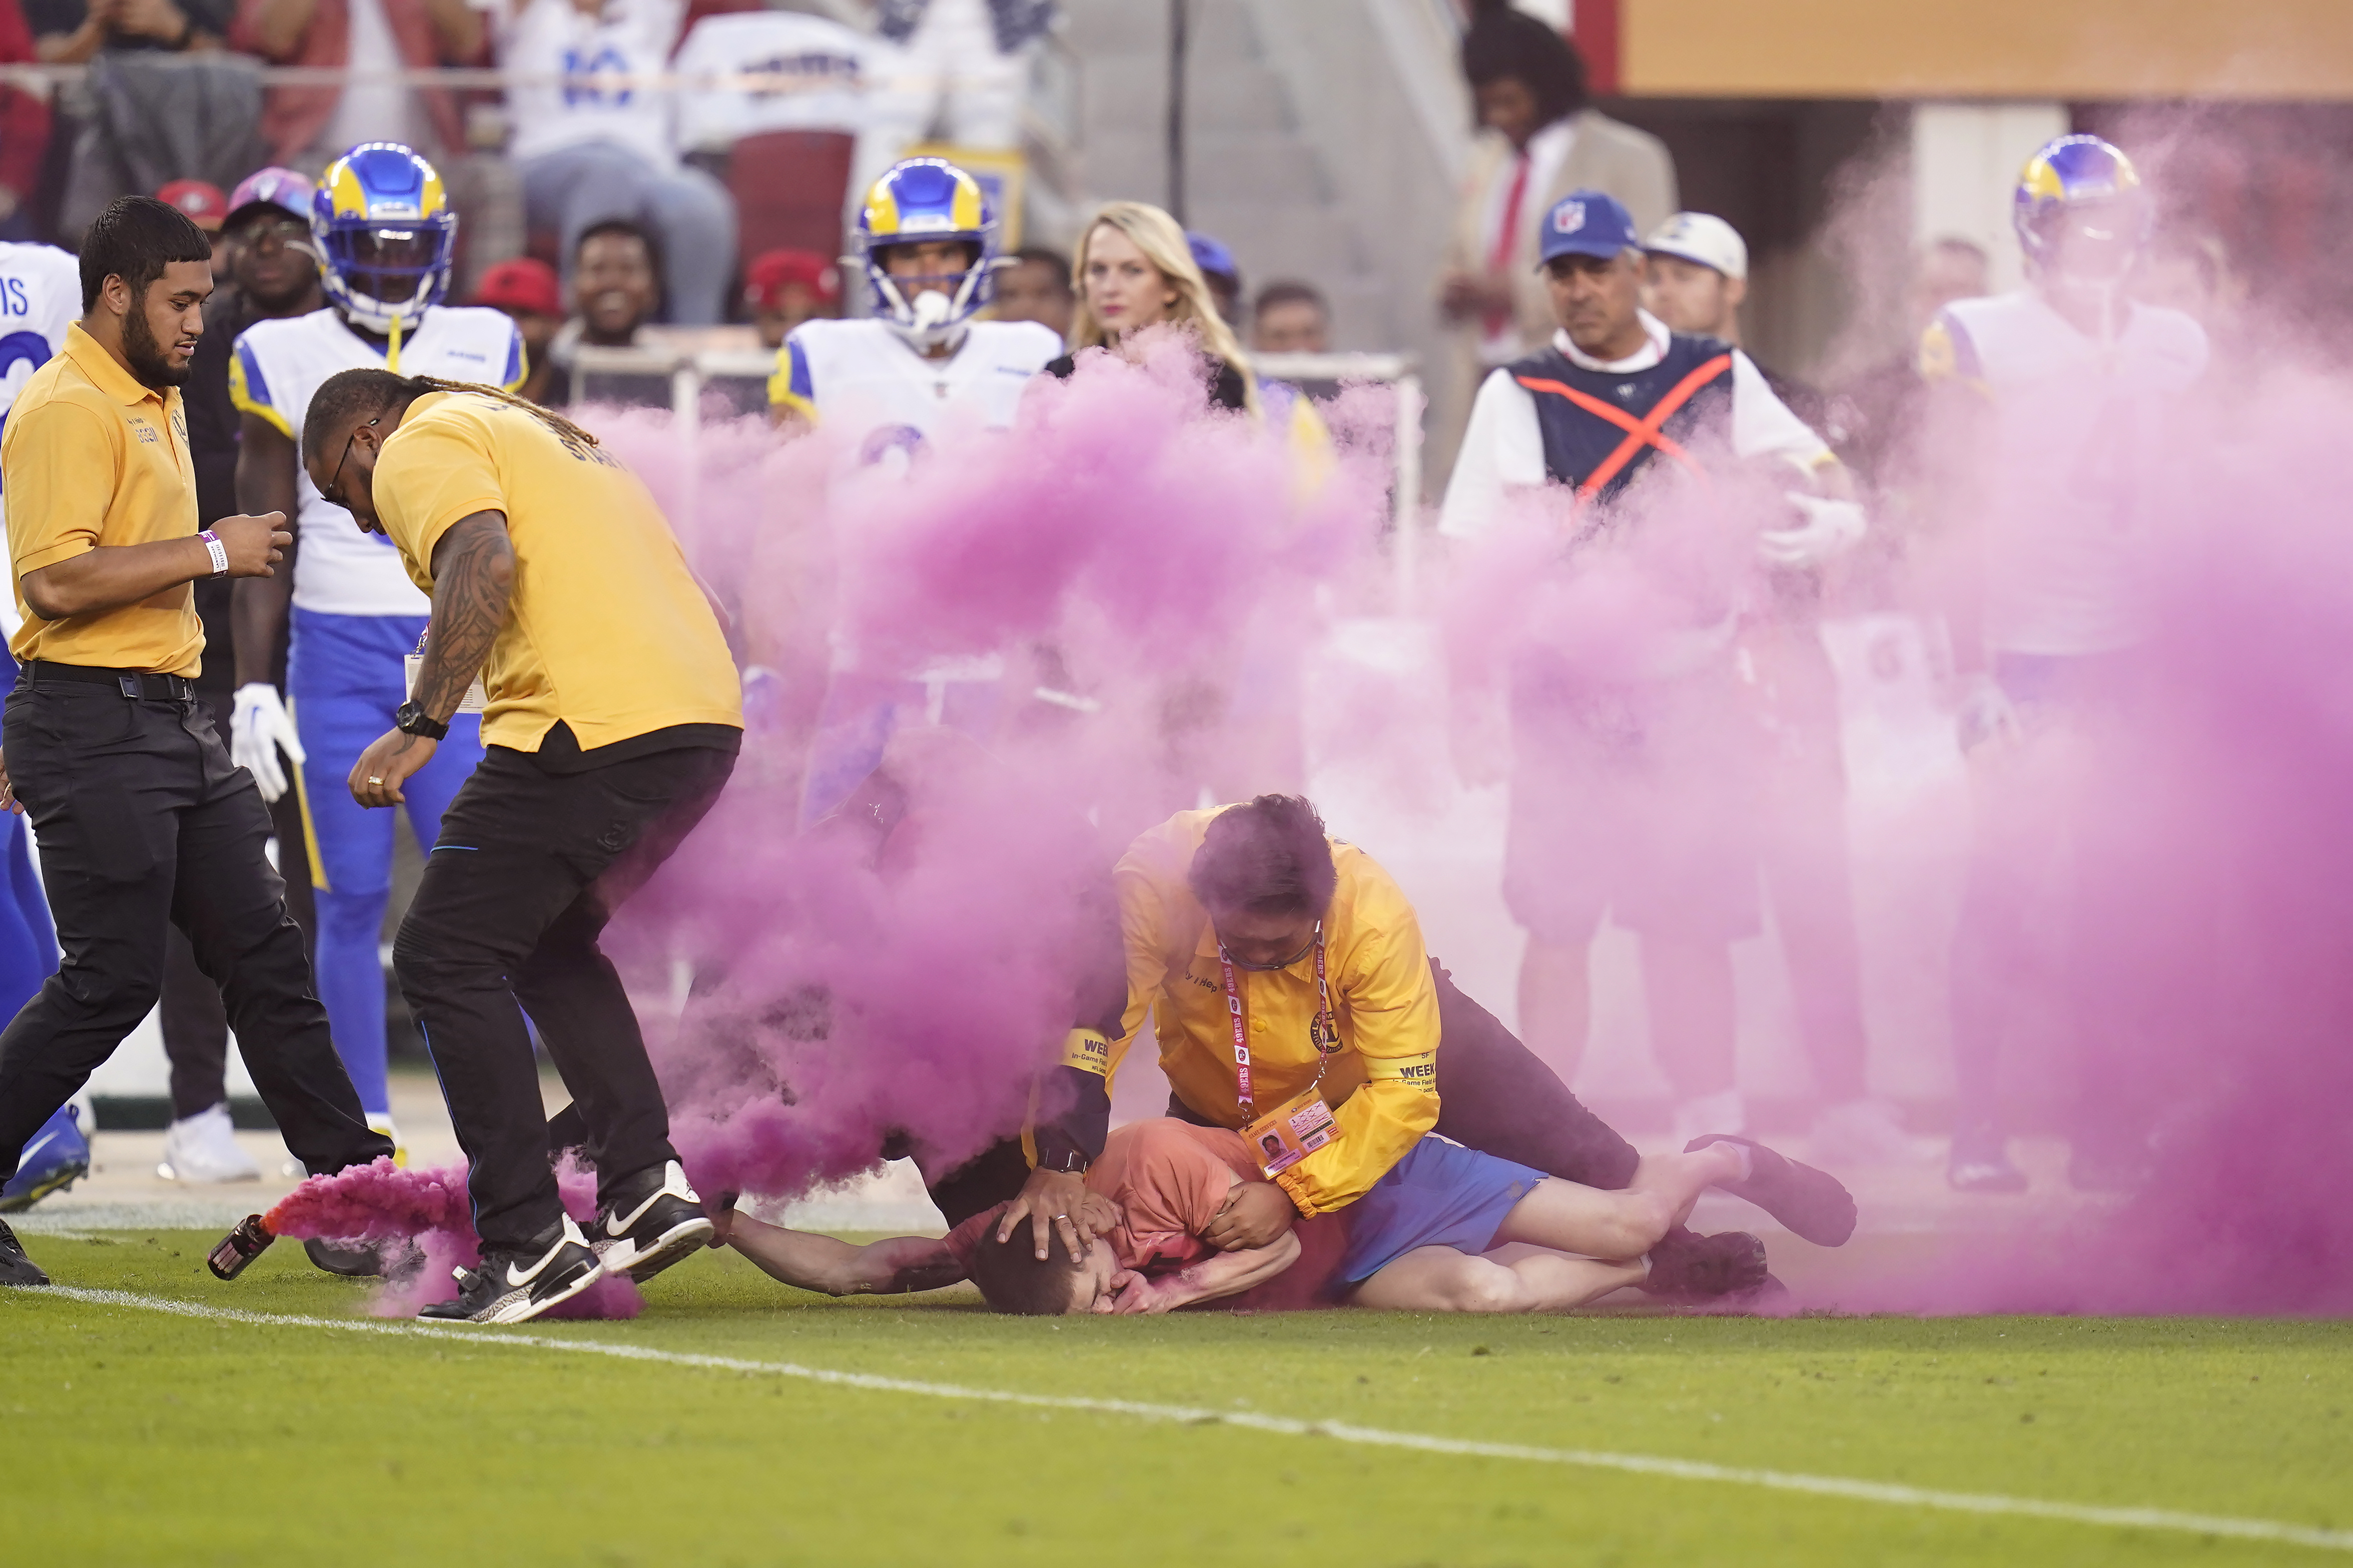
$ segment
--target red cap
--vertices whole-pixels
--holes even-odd
[[[763,253],[751,263],[745,276],[745,295],[747,302],[755,306],[772,306],[783,286],[795,282],[813,290],[824,303],[832,304],[839,300],[840,279],[838,265],[815,252],[793,249],[778,249]]]
[[[193,179],[183,179],[169,183],[155,193],[156,198],[175,206],[208,233],[217,233],[227,213],[227,198],[219,187],[207,182]]]
[[[554,268],[534,258],[522,257],[497,263],[484,272],[476,289],[472,303],[512,311],[562,318],[565,313],[557,275]]]

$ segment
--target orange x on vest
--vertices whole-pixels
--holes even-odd
[[[1731,367],[1732,358],[1722,353],[1698,366],[1675,385],[1640,420],[1623,409],[1554,380],[1515,375],[1518,384],[1534,392],[1554,394],[1630,433],[1577,489],[1579,499],[1589,500],[1647,447],[1653,447],[1697,474],[1703,471],[1682,446],[1662,433],[1663,423],[1702,389]]]

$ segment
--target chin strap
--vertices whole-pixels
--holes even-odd
[[[402,317],[396,313],[391,318],[386,357],[386,368],[395,374],[400,374],[400,352],[402,333]]]

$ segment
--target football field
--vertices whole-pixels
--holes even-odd
[[[379,1562],[619,1564],[1311,1562],[1335,1564],[2331,1562],[2353,1553],[2353,1324],[2285,1321],[1807,1318],[1776,1321],[1612,1314],[1504,1320],[1342,1312],[1044,1321],[993,1317],[964,1289],[908,1303],[836,1302],[776,1287],[732,1255],[706,1254],[651,1282],[636,1321],[444,1330],[365,1315],[375,1287],[318,1274],[289,1243],[225,1286],[204,1270],[212,1231],[45,1236],[37,1250],[59,1289],[0,1292],[0,1455],[9,1473],[8,1560],[31,1564]]]

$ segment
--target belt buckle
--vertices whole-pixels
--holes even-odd
[[[142,698],[141,678],[135,675],[121,675],[117,677],[117,684],[122,695],[128,700],[138,700]]]

